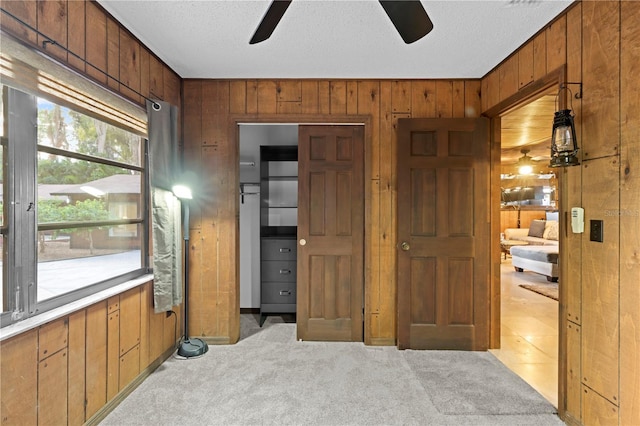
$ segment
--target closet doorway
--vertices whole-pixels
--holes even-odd
[[[291,314],[296,313],[297,338],[302,340],[341,341],[363,341],[364,260],[364,126],[360,124],[298,124],[238,123],[239,168],[240,268],[240,312],[258,315],[261,323],[266,316],[281,315],[290,320]],[[297,151],[297,174],[290,166],[295,158],[290,158],[292,150]],[[241,332],[246,323],[246,318],[241,318]]]

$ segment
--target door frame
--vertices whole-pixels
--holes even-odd
[[[364,215],[363,250],[364,254],[363,273],[363,340],[366,345],[372,344],[370,307],[366,300],[371,284],[368,279],[366,271],[370,270],[370,249],[367,244],[370,239],[370,228],[372,220],[370,215],[371,209],[371,198],[366,186],[372,179],[371,165],[372,153],[372,129],[373,117],[369,115],[340,115],[318,114],[230,114],[228,118],[227,129],[233,151],[230,156],[233,172],[230,183],[232,187],[239,188],[239,150],[240,138],[239,125],[244,124],[277,124],[314,125],[360,125],[364,127]],[[235,294],[230,294],[229,304],[232,315],[230,319],[230,339],[233,344],[239,340],[240,328],[240,286],[239,271],[240,261],[239,202],[238,197],[234,197],[233,210],[236,218],[235,229],[235,241],[236,247],[234,259],[235,263]]]
[[[555,87],[559,89],[566,81],[566,65],[562,65],[539,79],[534,81],[492,107],[485,111],[482,115],[491,119],[490,129],[491,147],[491,228],[490,233],[492,241],[499,241],[500,225],[500,207],[501,137],[500,133],[501,127],[500,115],[528,103],[549,89]],[[564,320],[566,313],[566,302],[568,298],[568,286],[562,284],[559,288],[558,323],[558,410],[560,418],[564,418],[566,407],[567,382],[566,378],[567,366],[567,334]],[[501,296],[501,279],[500,274],[501,254],[499,245],[491,244],[490,321],[490,348],[495,349],[500,348]],[[566,211],[563,201],[566,197],[566,182],[561,173],[558,173],[558,185],[560,189],[560,196],[558,200],[558,212]],[[566,257],[563,252],[565,245],[565,233],[561,232],[559,236],[559,252],[562,258]],[[566,98],[559,96],[558,101],[558,109],[566,108]],[[558,264],[560,277],[565,275],[564,261]],[[566,217],[560,217],[566,229]]]

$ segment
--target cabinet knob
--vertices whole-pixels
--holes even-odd
[[[291,274],[291,270],[287,269],[281,269],[280,268],[279,273],[284,275]]]
[[[307,242],[306,241],[305,239],[300,239],[299,243],[301,246],[305,246]]]
[[[287,253],[291,252],[291,249],[289,248],[280,248],[279,251],[281,253]]]
[[[279,293],[280,296],[287,296],[291,295],[291,291],[289,290],[280,290]]]

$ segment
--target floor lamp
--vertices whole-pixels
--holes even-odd
[[[189,314],[188,307],[189,293],[188,295],[189,280],[189,202],[192,198],[191,189],[184,185],[175,185],[173,188],[174,195],[181,200],[182,210],[182,218],[184,246],[184,278],[185,282],[184,287],[184,335],[178,350],[178,355],[187,358],[200,356],[208,351],[208,344],[201,339],[197,338],[189,338],[188,331],[188,320]]]

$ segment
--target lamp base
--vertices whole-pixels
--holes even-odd
[[[572,154],[573,155],[552,156],[549,166],[552,167],[568,167],[580,165],[580,163],[576,155]]]
[[[177,353],[178,355],[187,358],[196,357],[202,355],[208,351],[208,347],[207,343],[200,339],[196,338],[190,338],[185,340],[181,343]]]

